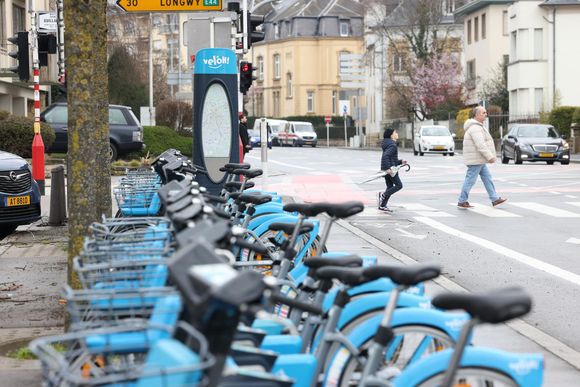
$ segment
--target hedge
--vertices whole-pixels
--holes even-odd
[[[575,112],[579,107],[569,106],[563,106],[554,109],[550,112],[548,122],[556,128],[560,135],[564,135],[570,138],[570,128]]]
[[[6,112],[0,112],[0,149],[20,156],[26,158],[32,157],[32,144],[34,136],[34,121],[26,117],[14,116]],[[41,123],[41,134],[46,151],[53,143],[55,139],[55,134],[53,129],[46,123]]]
[[[186,156],[191,157],[193,150],[193,141],[192,136],[181,136],[172,129],[165,126],[144,126],[144,140],[146,147],[139,155],[144,158],[147,154],[157,156],[167,149],[172,148],[179,150]]]

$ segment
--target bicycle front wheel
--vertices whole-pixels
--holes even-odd
[[[453,386],[486,387],[518,387],[518,385],[512,378],[498,370],[493,369],[466,367],[457,370]],[[417,387],[439,387],[443,381],[444,373],[439,373],[418,384]]]

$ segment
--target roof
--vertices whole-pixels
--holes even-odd
[[[540,4],[540,6],[559,6],[576,5],[580,5],[580,0],[547,0]]]
[[[515,0],[474,0],[456,9],[454,13],[455,18],[461,17],[478,11],[483,8],[494,5],[499,5],[512,4]]]
[[[418,6],[417,2],[420,0],[401,0],[398,5],[389,15],[386,19],[384,24],[387,26],[394,27],[409,26],[409,17],[408,17],[410,10],[416,9]],[[453,17],[445,15],[444,14],[439,24],[453,24],[454,22]],[[457,0],[457,3],[462,3],[466,0]]]
[[[297,17],[315,18],[326,17],[337,17],[344,18],[363,17],[364,11],[362,4],[354,0],[282,0],[282,3],[265,17],[269,21],[288,20]]]

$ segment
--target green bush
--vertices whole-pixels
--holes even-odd
[[[550,112],[549,119],[549,123],[556,128],[560,135],[565,135],[570,138],[570,127],[573,120],[574,113],[579,107],[567,106],[563,106],[554,109]]]
[[[149,153],[149,155],[158,155],[170,148],[173,148],[181,151],[186,156],[192,157],[193,145],[193,141],[192,136],[181,136],[172,129],[164,126],[144,126],[144,141],[147,147],[139,154],[143,157]]]
[[[34,121],[26,117],[14,116],[12,115],[0,114],[0,149],[8,152],[13,153],[25,158],[30,158],[32,155],[32,144],[34,136]],[[46,151],[53,143],[55,139],[55,134],[53,129],[46,123],[41,123],[41,134]]]
[[[572,119],[572,123],[577,123],[575,124],[580,125],[580,107],[578,107],[574,112]]]

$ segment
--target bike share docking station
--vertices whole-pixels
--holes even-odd
[[[201,186],[205,186],[210,193],[218,194],[225,181],[227,175],[219,169],[228,163],[236,163],[240,162],[239,145],[238,116],[238,90],[237,59],[235,54],[231,49],[223,48],[209,48],[198,51],[196,55],[193,79],[194,83],[193,110],[193,158],[194,164],[207,169],[207,174],[197,174],[197,180]]]

